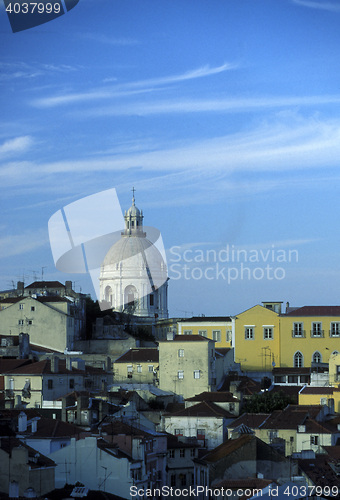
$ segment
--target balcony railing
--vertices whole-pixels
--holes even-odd
[[[340,337],[340,331],[329,330],[329,336],[332,337]]]
[[[324,336],[324,330],[310,330],[310,336],[313,338],[323,338]]]
[[[304,330],[292,330],[292,337],[295,338],[305,338],[306,336],[306,331]]]

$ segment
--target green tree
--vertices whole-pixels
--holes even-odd
[[[281,410],[285,408],[288,404],[294,403],[291,397],[285,394],[284,391],[272,392],[266,392],[255,394],[245,403],[243,410],[248,413],[270,413],[275,410]]]

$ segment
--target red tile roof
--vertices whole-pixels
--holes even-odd
[[[241,425],[244,425],[252,429],[255,429],[261,426],[266,420],[270,415],[271,414],[261,413],[246,413],[244,414],[243,414],[239,417],[235,419],[232,423],[228,425],[228,428],[233,429]]]
[[[340,316],[340,306],[304,306],[287,313],[286,316]]]
[[[185,401],[198,401],[225,402],[237,402],[239,401],[232,393],[228,392],[218,392],[216,391],[212,392],[208,392],[206,391],[201,393],[190,398],[185,399]]]
[[[181,417],[185,416],[190,417],[203,417],[226,418],[236,418],[232,414],[217,405],[212,402],[206,402],[204,401],[200,403],[189,407],[174,413],[163,415],[166,417]]]
[[[220,445],[203,456],[202,459],[205,462],[216,462],[232,453],[237,450],[241,448],[245,445],[250,443],[256,437],[249,435],[244,435],[236,439],[231,439],[226,441]]]
[[[64,374],[72,374],[70,373],[79,374],[84,374],[85,372],[81,370],[74,368],[71,370],[66,369],[66,360],[60,359],[58,361],[58,369],[55,373],[51,371],[51,360],[46,359],[41,361],[36,362],[15,368],[16,369],[7,370],[7,374],[8,373],[15,375],[34,375],[53,374],[57,375]]]
[[[65,288],[65,285],[64,285],[58,281],[36,281],[25,287],[25,289],[46,288]]]
[[[158,363],[159,359],[159,352],[157,348],[133,348],[128,351],[115,360],[114,363],[126,363],[151,362]]]

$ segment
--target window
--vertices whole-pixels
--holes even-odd
[[[35,310],[35,306],[31,306],[31,311],[34,312]]]
[[[142,373],[142,365],[137,365],[137,373]]]
[[[48,388],[49,390],[53,389],[53,381],[52,379],[48,379]]]
[[[180,457],[183,458],[185,457],[185,449],[180,449]]]
[[[24,309],[24,304],[19,304],[19,309],[22,310]]]
[[[150,305],[150,306],[154,306],[154,296],[155,295],[151,294],[149,295]]]
[[[297,384],[298,384],[298,376],[296,375],[288,375],[288,383]]]
[[[293,337],[304,337],[303,323],[299,322],[293,324]]]
[[[231,330],[227,330],[226,333],[226,341],[228,342],[232,340],[232,332]]]
[[[19,325],[22,326],[24,325],[24,320],[22,319],[21,318],[18,322]]]
[[[186,335],[192,335],[192,330],[183,330],[183,334]]]
[[[333,337],[339,337],[340,335],[340,322],[331,322],[330,327],[330,336]]]
[[[178,379],[184,379],[184,371],[178,371]]]
[[[297,351],[294,355],[294,366],[295,368],[299,368],[303,367],[303,356],[301,352],[299,351]]]
[[[266,339],[264,340],[273,339],[273,327],[271,326],[264,326],[263,329],[263,338]]]
[[[311,435],[310,438],[310,444],[313,445],[318,445],[318,435]]]
[[[175,429],[175,435],[178,436],[183,436],[183,429]]]
[[[75,383],[74,379],[70,379],[69,382],[69,387],[70,389],[74,389]]]
[[[254,326],[245,326],[245,340],[254,339]]]
[[[199,330],[198,333],[200,336],[207,337],[207,330]]]
[[[172,449],[170,450],[169,450],[168,454],[169,458],[175,458],[175,451],[176,450]]]
[[[127,371],[128,373],[132,373],[133,370],[133,366],[132,365],[128,365],[127,367]]]
[[[178,352],[178,357],[184,357],[184,349],[179,349]]]
[[[192,448],[190,452],[191,457],[195,457],[196,456],[196,452],[195,448]]]
[[[313,363],[321,363],[322,361],[322,357],[320,352],[319,351],[315,351],[313,355],[312,360]]]
[[[200,440],[205,440],[205,429],[197,429],[197,439]]]
[[[312,323],[311,336],[316,337],[320,337],[324,336],[321,334],[323,333],[322,328],[322,323],[320,322],[314,322]]]
[[[194,373],[194,379],[199,379],[200,377],[200,370],[194,370],[193,375]]]
[[[27,320],[27,324],[30,325],[34,324],[33,323],[33,320]]]
[[[179,475],[180,483],[181,486],[186,486],[186,475],[182,473],[182,474]]]
[[[220,330],[216,330],[212,332],[213,337],[213,341],[214,340],[218,342],[222,341],[221,340],[221,332]]]
[[[149,372],[153,372],[154,368],[154,366],[152,365],[148,365],[148,370]]]

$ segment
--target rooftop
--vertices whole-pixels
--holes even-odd
[[[176,412],[164,415],[166,417],[181,417],[185,416],[190,417],[203,417],[226,418],[236,418],[232,414],[212,402],[203,401],[203,402],[197,404]]]
[[[286,316],[340,316],[340,306],[303,306],[287,313]]]
[[[159,361],[159,352],[157,348],[132,348],[114,361],[114,363],[124,363],[151,362],[155,362],[155,363]]]

